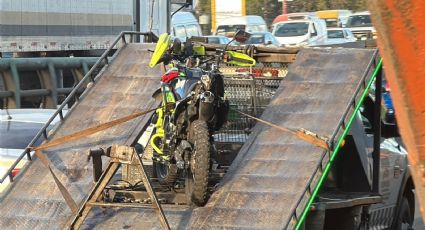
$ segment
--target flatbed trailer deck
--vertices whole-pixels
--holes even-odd
[[[163,209],[172,229],[206,229],[225,228],[248,229],[271,229],[294,228],[311,199],[311,194],[317,187],[322,176],[322,169],[326,167],[331,155],[328,151],[263,124],[258,123],[205,207],[194,208],[184,205],[174,206],[164,205]],[[337,142],[345,130],[341,127],[347,123],[354,110],[352,103],[358,101],[363,96],[377,63],[377,54],[375,50],[357,49],[313,49],[300,50],[295,61],[290,67],[288,75],[282,80],[273,100],[260,118],[280,126],[296,129],[302,128],[328,138],[331,147]],[[94,84],[82,97],[50,138],[57,138],[109,120],[155,107],[155,103],[151,96],[159,83],[159,69],[148,69],[147,64],[150,57],[148,49],[154,46],[142,44],[126,44],[105,69]],[[16,180],[12,188],[1,201],[0,229],[24,228],[41,229],[63,228],[71,217],[71,213],[61,196],[52,178],[39,160],[35,159],[29,166]],[[55,166],[55,170],[78,203],[82,202],[92,186],[91,166],[86,160],[86,154],[89,149],[108,146],[115,142],[132,146],[148,123],[149,114],[139,118],[80,140],[44,151]],[[105,208],[94,207],[83,225],[84,229],[161,229],[160,225],[153,209],[140,205],[141,209],[121,208]]]

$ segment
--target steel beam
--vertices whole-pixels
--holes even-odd
[[[64,88],[62,90],[62,85],[58,86],[57,81],[58,83],[57,69],[71,69],[75,81],[78,82],[82,80],[84,75],[88,73],[90,67],[94,65],[98,58],[94,57],[73,57],[71,58],[65,57],[53,58],[6,58],[0,59],[0,70],[4,73],[2,74],[5,84],[5,91],[0,91],[0,98],[7,98],[7,103],[9,108],[21,108],[21,99],[24,95],[38,96],[43,97],[43,108],[56,108],[58,104],[58,94],[66,92],[69,93],[70,89]],[[27,71],[30,70],[37,74],[33,77],[38,77],[42,89],[25,92],[23,89],[21,91],[19,71]],[[11,94],[7,92],[13,92]]]
[[[384,59],[386,76],[391,88],[391,92],[398,124],[403,140],[407,147],[411,173],[415,184],[415,189],[420,206],[420,211],[425,218],[425,105],[424,101],[425,95],[425,45],[425,21],[423,17],[425,10],[425,2],[422,0],[369,0],[369,7],[372,14],[372,21],[378,32],[378,46]]]
[[[19,70],[29,70],[44,69],[48,68],[48,64],[53,64],[57,68],[78,68],[82,66],[82,63],[85,63],[92,67],[98,59],[97,57],[52,57],[48,58],[4,58],[0,59],[0,70],[8,70],[13,63]]]
[[[12,79],[12,81],[10,81],[12,84],[10,88],[13,90],[14,90],[14,104],[16,108],[20,108],[21,106],[21,101],[20,88],[19,73],[15,64],[11,64],[10,66],[10,70]]]

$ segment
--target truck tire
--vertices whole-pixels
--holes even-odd
[[[192,124],[190,128],[190,141],[193,145],[193,150],[190,157],[190,166],[186,173],[185,188],[186,195],[187,199],[187,203],[190,205],[201,206],[205,204],[207,199],[207,190],[209,173],[210,163],[210,142],[208,126],[206,122],[201,120],[195,120]]]
[[[400,212],[399,212],[396,220],[396,224],[394,230],[408,230],[413,229],[413,213],[411,213],[410,205],[408,200],[404,195],[403,197],[400,206]]]

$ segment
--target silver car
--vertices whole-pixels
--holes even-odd
[[[53,114],[57,110],[49,109],[10,109],[6,111],[2,109],[0,112],[0,177],[3,177],[7,172],[9,168],[24,151],[27,146]],[[17,166],[13,172],[13,176],[19,173],[19,170],[26,164],[25,157]],[[0,184],[0,196],[5,188],[7,187],[10,182],[8,178],[7,180]],[[59,117],[56,117],[49,126],[48,131],[52,129],[59,120]],[[38,145],[42,142],[43,138],[39,138],[35,143],[34,146]],[[67,110],[64,110],[64,115],[66,114]]]
[[[356,37],[353,34],[349,29],[345,28],[330,28],[328,29],[327,30],[327,35],[328,37],[327,44],[340,44],[344,43],[353,42],[357,41]]]
[[[208,38],[208,44],[228,44],[230,41],[231,40],[227,37],[223,36],[204,36]]]

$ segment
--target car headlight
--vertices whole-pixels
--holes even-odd
[[[308,43],[308,41],[304,41],[300,43],[299,42],[298,46],[303,47],[310,45]]]

